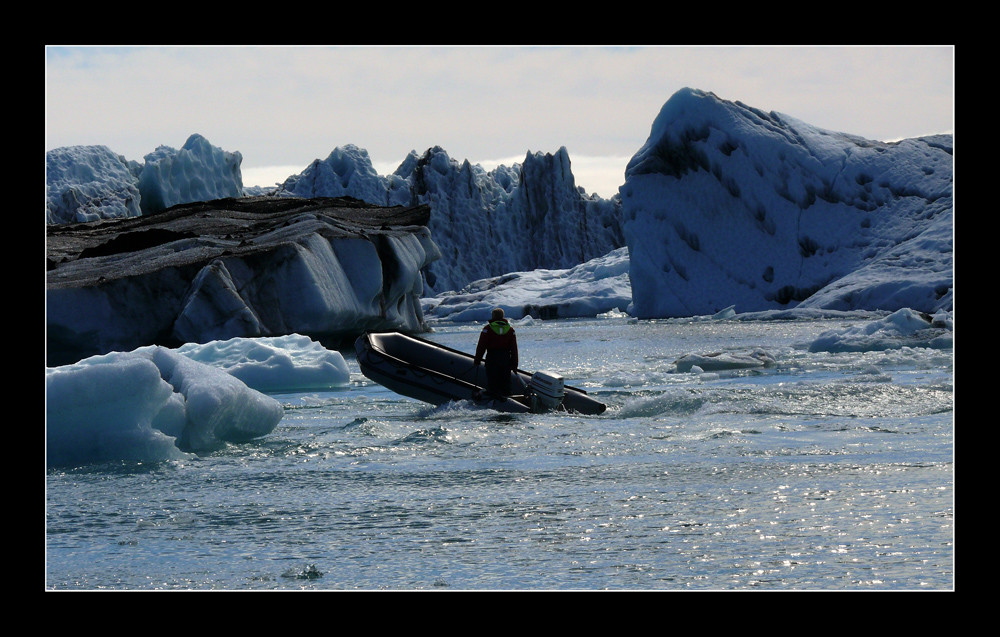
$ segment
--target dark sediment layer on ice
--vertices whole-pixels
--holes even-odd
[[[431,210],[425,205],[410,207],[378,207],[350,198],[315,198],[307,199],[259,196],[182,204],[151,215],[137,217],[47,226],[47,288],[95,284],[101,277],[108,279],[139,274],[168,265],[181,266],[221,256],[244,255],[270,250],[275,244],[287,241],[292,233],[279,230],[296,225],[312,215],[321,225],[306,231],[316,231],[329,238],[337,238],[409,233],[408,226],[427,226]],[[158,247],[180,240],[191,240],[181,250],[153,251]],[[131,253],[143,253],[144,258],[124,259],[99,259],[111,256],[123,257]]]
[[[422,290],[420,270],[440,255],[426,227],[431,212],[427,206],[376,207],[351,198],[297,198],[260,196],[183,204],[146,216],[47,227],[47,364],[66,364],[94,354],[129,350],[148,344],[172,345],[220,339],[301,333],[330,341],[345,340],[367,329],[425,329],[418,300]]]

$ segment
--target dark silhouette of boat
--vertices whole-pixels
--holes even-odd
[[[359,367],[366,377],[399,394],[435,405],[441,405],[451,401],[468,401],[503,412],[522,413],[562,410],[590,415],[602,414],[607,406],[589,396],[584,390],[565,385],[560,375],[549,371],[527,372],[519,369],[512,372],[511,387],[520,392],[511,396],[498,396],[488,392],[484,365],[475,365],[473,356],[421,338],[396,332],[372,332],[361,335],[355,343]]]

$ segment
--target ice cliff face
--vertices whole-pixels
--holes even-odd
[[[313,161],[302,173],[288,177],[275,194],[301,198],[350,197],[378,206],[412,206],[426,203],[432,211],[428,227],[443,253],[425,272],[427,293],[459,289],[474,280],[541,268],[566,269],[624,246],[619,199],[605,200],[576,188],[567,150],[562,148],[554,154],[527,153],[524,162],[486,172],[481,166],[454,160],[440,147],[410,153],[391,175],[378,175],[366,150],[350,144],[334,149],[326,159]],[[144,163],[128,162],[105,148],[83,150],[79,147],[51,152],[48,161],[48,223],[62,223],[153,213],[177,204],[242,196],[241,154],[214,147],[202,136],[194,134],[179,151],[163,145],[144,157]]]
[[[228,152],[213,146],[201,135],[193,134],[180,150],[162,145],[144,158],[144,163],[128,161],[104,146],[78,146],[55,149],[46,153],[46,217],[48,225],[92,221],[100,219],[132,217],[155,212],[177,204],[242,196],[241,155],[238,151]]]
[[[346,200],[252,197],[175,206],[161,213],[91,225],[49,226],[46,307],[48,365],[64,365],[92,355],[156,344],[170,346],[233,338],[301,334],[335,344],[367,330],[425,331],[420,299],[424,291],[420,271],[439,255],[426,227],[427,208],[380,208]]]
[[[350,145],[334,150],[325,161],[315,160],[303,173],[287,178],[277,193],[308,197],[350,196],[376,205],[407,205],[426,204],[432,209],[428,227],[443,255],[425,271],[428,293],[460,289],[470,282],[515,271],[525,271],[540,268],[569,268],[624,246],[618,201],[589,196],[575,185],[567,149],[561,148],[556,154],[528,153],[523,164],[505,165],[488,172],[478,165],[454,160],[439,146],[420,154],[412,151],[391,176],[378,176],[365,150]]]
[[[895,310],[905,306],[927,313],[952,306],[952,137],[947,135],[885,143],[819,129],[786,116],[719,99],[710,93],[684,88],[667,101],[653,123],[649,139],[628,164],[621,194],[625,237],[629,250],[634,312],[638,317],[674,317],[710,314],[733,304],[741,312],[800,307]]]
[[[377,206],[426,206],[430,213],[418,235],[424,255],[408,250],[406,277],[371,287],[416,289],[409,270],[419,261],[425,298],[454,293],[427,306],[462,315],[456,304],[505,281],[514,288],[510,275],[546,270],[547,290],[532,298],[505,290],[503,300],[513,308],[558,307],[560,312],[582,312],[552,275],[603,258],[626,246],[633,315],[644,318],[713,315],[730,306],[740,313],[798,308],[821,310],[897,310],[904,307],[928,313],[951,309],[953,282],[953,137],[944,135],[886,143],[819,129],[782,114],[766,112],[695,89],[683,89],[669,99],[653,122],[648,140],[630,161],[618,196],[607,201],[576,188],[566,148],[552,154],[527,152],[523,163],[486,172],[481,166],[453,160],[441,147],[410,153],[391,175],[379,176],[365,150],[352,145],[340,147],[279,186],[274,199],[348,197]],[[128,162],[104,147],[74,147],[48,153],[47,221],[54,224],[150,214],[175,204],[241,196],[240,153],[226,153],[194,134],[180,151],[161,146],[141,163]],[[221,333],[250,334],[266,323],[242,295],[247,283],[228,267],[213,265],[197,274],[198,293],[172,328],[177,336],[207,333],[194,324],[217,312]],[[336,247],[338,267],[370,262],[352,252],[351,239],[340,238]],[[602,295],[620,307],[624,280]],[[329,311],[352,323],[339,308],[318,303],[314,312]],[[301,271],[317,273],[328,259],[318,257]],[[311,260],[318,253],[308,241],[301,244]],[[493,292],[475,303],[501,302]],[[369,315],[343,298],[357,317]],[[326,277],[316,276],[313,285],[327,285]],[[517,276],[521,289],[527,287],[528,277]]]

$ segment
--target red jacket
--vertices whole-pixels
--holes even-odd
[[[475,354],[475,363],[478,364],[483,358],[484,352],[488,355],[491,350],[507,350],[510,360],[510,369],[517,369],[518,363],[518,350],[515,331],[505,318],[489,322],[481,331]]]

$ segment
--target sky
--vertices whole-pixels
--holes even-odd
[[[127,159],[138,161],[161,145],[180,148],[192,133],[202,134],[213,146],[242,153],[243,185],[270,186],[304,170],[314,159],[324,159],[337,147],[352,144],[367,150],[377,172],[392,173],[410,152],[441,146],[452,159],[492,167],[523,162],[526,153],[568,151],[576,185],[609,199],[624,182],[625,165],[647,140],[654,119],[673,92],[689,86],[766,111],[777,111],[817,127],[884,141],[955,131],[955,51],[953,46],[353,46],[49,46],[45,48],[45,150],[74,145],[103,145]]]

